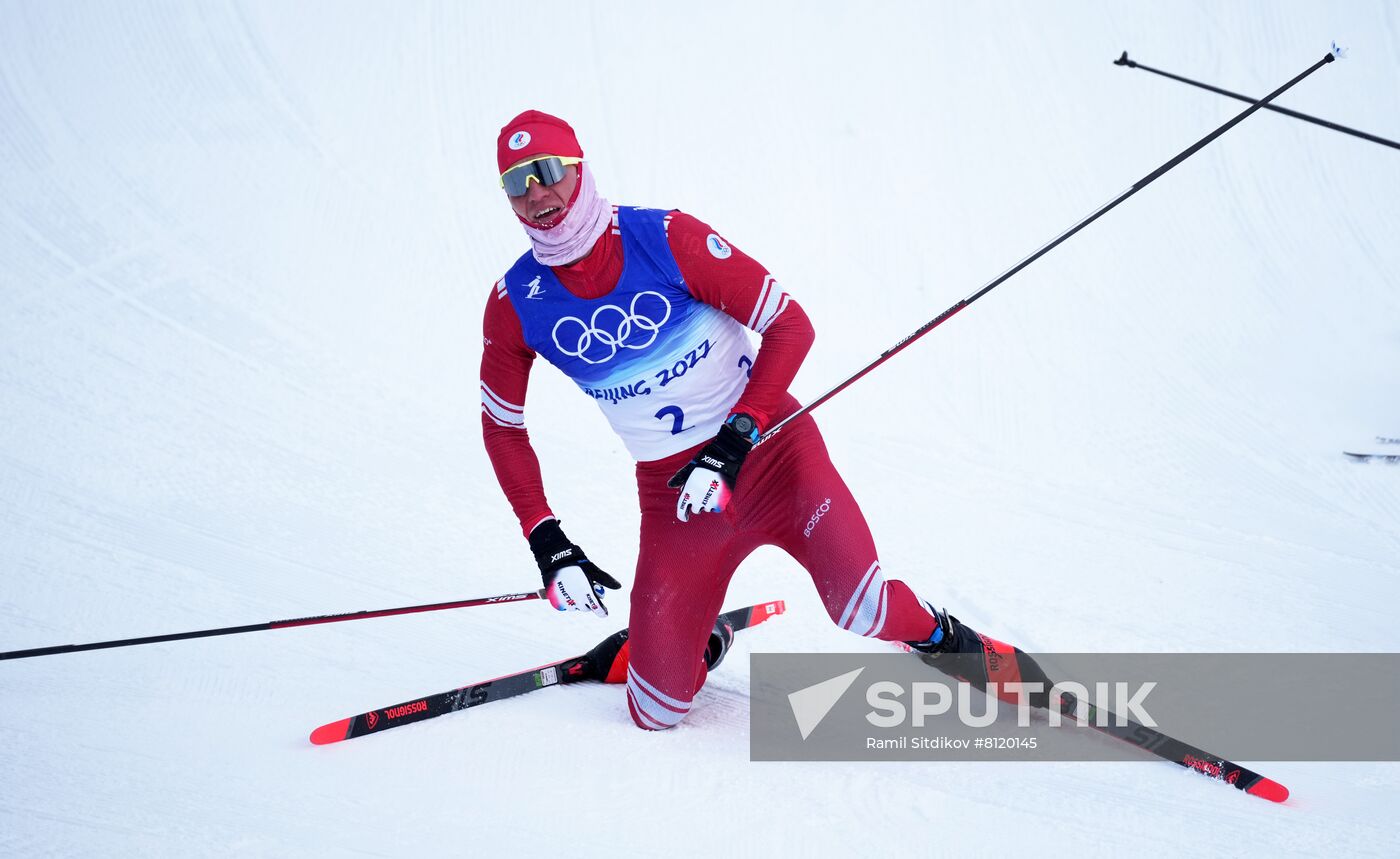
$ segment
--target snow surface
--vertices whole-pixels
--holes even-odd
[[[809,400],[1241,109],[1238,103],[1109,62],[1125,48],[1141,62],[1261,95],[1321,57],[1334,37],[1351,50],[1281,99],[1283,105],[1400,139],[1400,11],[1394,3],[757,4],[80,3],[3,0],[0,24],[0,650],[520,591],[537,576],[478,439],[479,318],[492,282],[525,245],[494,181],[494,134],[519,109],[538,106],[572,120],[612,201],[693,211],[768,265],[813,317],[819,339],[793,390]],[[1400,153],[1276,115],[1260,113],[817,412],[832,451],[877,533],[884,566],[978,628],[1041,651],[1400,650],[1400,468],[1347,462],[1342,447],[1400,430]],[[680,730],[656,736],[632,728],[618,686],[548,691],[334,747],[311,747],[306,734],[321,722],[580,652],[628,619],[624,598],[606,623],[528,603],[19,661],[0,664],[0,855],[485,854],[847,855],[1397,854],[1395,764],[1259,764],[1294,792],[1280,807],[1163,764],[749,764],[747,652],[876,649],[831,627],[801,569],[777,551],[759,552],[739,572],[726,605],[786,598],[790,614],[743,636]],[[630,579],[638,527],[631,464],[595,406],[547,366],[534,375],[528,416],[555,510],[603,566]]]

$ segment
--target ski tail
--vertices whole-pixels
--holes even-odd
[[[730,623],[736,631],[758,625],[769,619],[785,612],[785,601],[778,600],[746,607],[725,613],[720,616]]]

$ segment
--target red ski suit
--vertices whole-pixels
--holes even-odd
[[[733,498],[722,513],[699,514],[682,523],[676,516],[677,493],[666,482],[694,456],[700,445],[636,465],[641,516],[640,550],[632,593],[628,705],[635,724],[648,729],[668,728],[682,721],[705,678],[703,653],[731,577],[741,562],[760,545],[775,545],[785,550],[809,572],[834,623],[858,634],[894,641],[925,641],[936,626],[932,615],[904,583],[883,578],[871,533],[857,503],[830,460],[818,428],[810,416],[803,416],[751,453],[740,470]],[[722,257],[706,245],[718,234],[703,222],[677,211],[670,216],[665,237],[690,295],[763,335],[743,393],[729,411],[751,414],[765,430],[799,408],[787,390],[814,339],[811,324],[798,303],[782,292],[762,265],[721,239]],[[484,320],[485,347],[481,366],[483,432],[496,475],[526,534],[553,514],[545,498],[538,461],[525,430],[523,415],[528,378],[536,353],[525,342],[520,318],[497,284],[488,300]],[[623,270],[623,244],[616,226],[602,235],[586,258],[551,270],[572,295],[586,299],[602,299],[615,287]]]

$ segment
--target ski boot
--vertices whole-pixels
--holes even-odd
[[[732,625],[721,616],[716,622],[714,628],[710,634],[704,656],[707,671],[711,671],[721,663],[733,641],[734,631]]]
[[[628,630],[624,629],[610,636],[590,651],[587,658],[591,661],[591,674],[607,683],[621,684],[627,682],[627,673],[630,661],[630,643]],[[732,643],[734,632],[732,625],[720,616],[709,636],[703,658],[707,671],[712,670],[721,663]]]
[[[928,605],[938,624],[929,639],[921,642],[905,642],[925,664],[986,692],[988,682],[997,682],[997,697],[1009,703],[1017,704],[1017,695],[1005,690],[1005,684],[1015,682],[1042,684],[1041,691],[1026,693],[1031,706],[1041,708],[1048,706],[1048,693],[1052,683],[1038,664],[1021,650],[977,632],[947,613]]]

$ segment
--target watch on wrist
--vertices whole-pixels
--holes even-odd
[[[751,416],[745,413],[737,413],[730,416],[726,422],[729,427],[752,443],[756,443],[760,437],[756,420]]]

